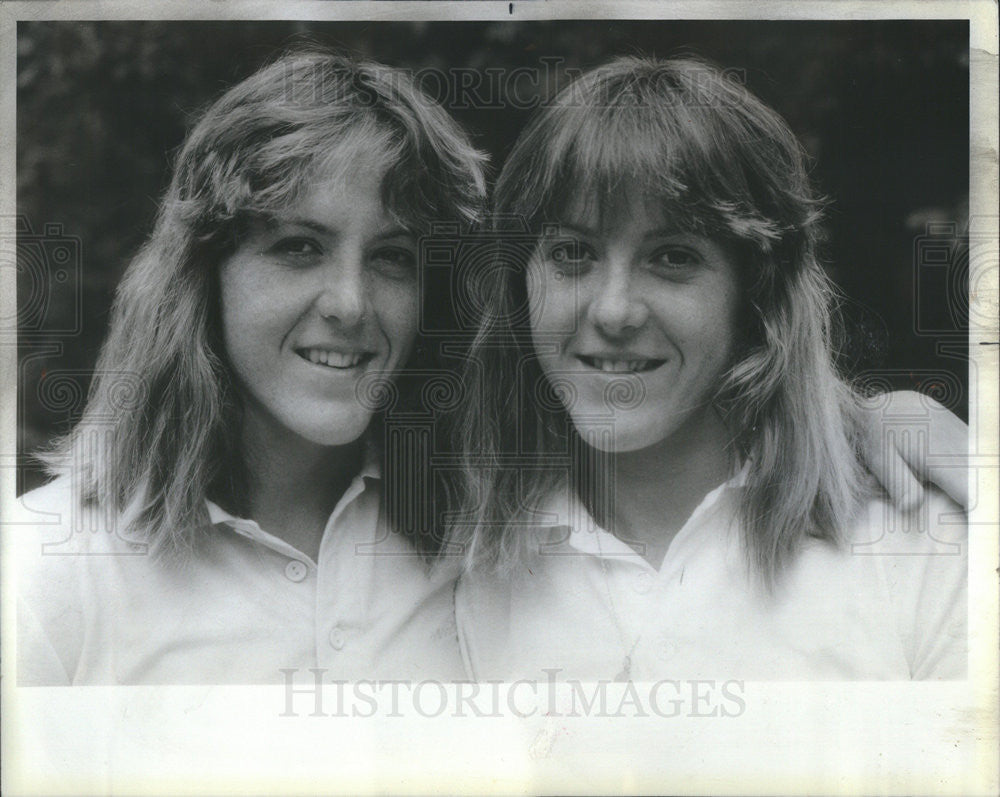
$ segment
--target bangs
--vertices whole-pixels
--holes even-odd
[[[719,235],[768,254],[787,233],[815,220],[813,201],[805,181],[797,143],[778,116],[738,86],[733,85],[714,70],[696,62],[675,62],[670,68],[636,59],[624,59],[575,82],[537,116],[509,158],[497,190],[501,212],[522,215],[534,231],[580,207],[604,218],[609,210],[642,195],[657,203],[677,230]]]
[[[552,167],[550,172],[538,172],[539,183],[533,195],[540,198],[539,207],[531,214],[535,224],[561,220],[573,213],[595,214],[603,225],[615,208],[624,208],[637,197],[651,198],[662,207],[665,217],[680,231],[705,231],[711,224],[704,207],[696,207],[691,197],[702,197],[686,164],[690,162],[688,142],[682,138],[663,135],[662,131],[655,130],[651,120],[636,109],[615,109],[604,107],[595,109],[570,108],[565,120],[554,120],[556,131],[545,159]]]
[[[483,155],[471,147],[461,128],[440,108],[427,102],[406,77],[379,65],[355,63],[326,53],[306,53],[281,59],[230,90],[207,111],[190,136],[179,159],[170,198],[172,218],[192,227],[197,240],[226,243],[249,217],[271,216],[294,203],[318,179],[341,181],[360,170],[377,170],[382,176],[382,201],[387,211],[407,229],[424,229],[434,220],[475,219],[481,215],[484,196]]]
[[[320,182],[346,185],[351,177],[366,172],[383,172],[381,199],[386,210],[400,225],[415,232],[425,231],[435,219],[447,219],[454,210],[455,197],[451,196],[446,185],[427,179],[427,167],[417,159],[417,147],[405,139],[403,131],[387,126],[370,111],[353,118],[339,129],[333,126],[299,128],[276,136],[231,161],[232,169],[223,168],[212,182],[212,192],[217,200],[205,223],[225,227],[248,218],[270,217],[295,204],[304,193]]]
[[[244,215],[271,216],[296,203],[303,194],[318,183],[346,185],[352,177],[367,172],[381,172],[400,159],[402,147],[394,140],[390,132],[380,128],[373,119],[363,118],[333,134],[327,129],[300,129],[272,139],[252,153],[241,174],[232,175],[233,192],[228,195],[225,215],[232,217]]]

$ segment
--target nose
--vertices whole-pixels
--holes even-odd
[[[315,304],[317,310],[324,319],[336,322],[345,327],[355,327],[364,318],[367,306],[367,290],[366,277],[360,253],[346,252],[342,251],[321,269],[321,282]]]
[[[624,263],[610,263],[604,279],[599,281],[589,307],[589,317],[596,327],[609,337],[618,337],[629,334],[643,326],[648,316],[648,308],[640,295],[636,295],[630,268]]]

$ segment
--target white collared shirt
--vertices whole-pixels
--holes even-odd
[[[456,595],[459,636],[470,675],[478,680],[551,677],[543,670],[557,670],[557,679],[610,680],[621,674],[628,654],[633,680],[717,678],[776,680],[963,678],[966,670],[967,554],[965,517],[957,506],[935,491],[919,511],[904,517],[885,501],[871,501],[864,519],[849,533],[847,550],[813,539],[799,553],[772,594],[760,589],[745,560],[737,511],[744,474],[708,493],[673,540],[658,570],[627,544],[596,525],[575,497],[559,496],[547,506],[540,550],[512,581],[484,575],[462,576]]]
[[[313,682],[309,667],[323,670],[322,680],[393,679],[461,680],[464,671],[457,643],[453,606],[454,572],[443,568],[430,574],[408,540],[389,530],[380,515],[381,479],[370,463],[353,481],[328,519],[316,561],[249,520],[236,518],[209,502],[210,526],[202,530],[193,556],[180,567],[150,556],[115,532],[112,521],[95,508],[82,508],[67,477],[22,496],[17,519],[5,529],[19,548],[18,679],[19,684],[259,684],[287,682],[284,670],[293,670],[292,679]]]

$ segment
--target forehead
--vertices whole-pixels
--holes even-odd
[[[381,190],[385,172],[385,168],[348,167],[318,173],[307,178],[291,203],[289,210],[296,211],[309,210],[319,212],[334,206],[346,209],[359,205],[364,205],[366,210],[371,210],[372,206],[382,207]]]
[[[387,204],[386,198],[391,192],[387,183],[392,174],[393,154],[376,143],[363,147],[339,148],[305,170],[295,192],[283,203],[273,209],[270,215],[276,219],[300,218],[331,223],[337,220],[364,216],[376,226],[383,227],[391,225],[415,229],[417,223],[402,219],[403,215]]]
[[[555,221],[573,225],[604,234],[609,234],[622,229],[651,229],[680,232],[689,228],[675,214],[670,212],[670,202],[652,194],[635,185],[621,187],[613,193],[602,196],[582,191],[570,191],[558,209]]]
[[[317,235],[336,238],[347,235],[359,235],[366,239],[395,237],[402,235],[417,236],[414,228],[401,221],[386,207],[383,197],[384,170],[370,170],[359,169],[328,175],[319,175],[304,181],[289,200],[278,204],[251,219],[247,232],[254,234],[294,227],[310,230]]]

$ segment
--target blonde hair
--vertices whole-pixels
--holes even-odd
[[[221,338],[217,267],[234,249],[248,222],[289,204],[311,182],[361,151],[379,154],[387,166],[381,189],[386,207],[411,228],[427,228],[433,220],[472,220],[481,216],[485,193],[482,154],[475,150],[458,124],[403,73],[375,63],[357,62],[320,49],[289,52],[229,90],[209,107],[192,130],[180,152],[152,234],[128,268],[118,289],[84,413],[77,427],[43,456],[53,473],[70,472],[80,483],[81,496],[127,516],[130,533],[151,543],[154,551],[180,553],[191,548],[197,528],[208,520],[203,501],[210,496],[239,512],[246,481],[237,435],[242,415]]]

